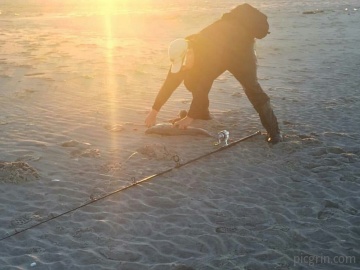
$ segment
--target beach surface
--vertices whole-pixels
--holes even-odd
[[[1,1],[0,10],[0,269],[177,269],[360,269],[360,263],[360,31],[360,7],[358,1],[324,1],[313,6],[313,1],[294,3],[279,0],[263,1],[248,1],[268,15],[272,33],[256,43],[259,82],[269,96],[286,141],[273,146],[266,144],[264,133],[231,147],[180,167],[178,166],[220,148],[215,138],[202,136],[165,136],[146,134],[145,118],[169,68],[167,45],[174,39],[195,33],[235,6],[238,1],[170,1],[166,4],[155,1],[121,1],[100,5],[94,0],[85,8],[84,1],[54,1],[54,6],[34,0],[25,4],[21,1]],[[228,129],[231,143],[264,128],[238,82],[226,71],[215,82],[210,94],[210,111],[214,118],[208,121],[196,120],[192,126],[205,129],[212,134]],[[189,107],[192,95],[181,85],[159,114],[158,123],[164,123]],[[169,171],[140,184],[133,184],[163,171]]]

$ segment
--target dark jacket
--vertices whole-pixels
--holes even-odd
[[[169,73],[154,102],[153,109],[159,111],[163,105],[168,99],[176,88],[180,85],[183,80],[186,88],[192,92],[194,97],[188,116],[197,115],[194,110],[203,110],[201,99],[203,97],[207,98],[207,93],[202,93],[202,96],[194,95],[194,91],[199,91],[199,81],[208,81],[211,86],[213,80],[215,80],[222,72],[226,70],[228,65],[244,65],[249,61],[254,61],[254,38],[245,27],[241,18],[244,14],[241,8],[236,8],[225,14],[221,18],[205,28],[198,33],[187,37],[189,41],[190,45],[194,49],[195,59],[194,67],[188,71],[181,71],[176,74]]]
[[[249,56],[254,54],[254,38],[249,35],[243,26],[238,24],[234,21],[229,20],[224,18],[224,17],[205,28],[198,33],[187,38],[194,49],[195,59],[194,67],[188,72],[185,78],[185,86],[191,91],[193,90],[192,84],[201,76],[205,76],[210,80],[215,80],[218,75],[219,77],[219,70],[225,71],[229,65],[233,62],[240,64],[248,61]]]

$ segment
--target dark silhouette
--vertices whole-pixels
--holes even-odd
[[[258,82],[257,75],[257,61],[254,49],[255,38],[264,38],[268,33],[269,27],[266,16],[248,4],[243,4],[224,14],[221,18],[199,32],[184,39],[178,39],[172,42],[169,47],[169,54],[172,64],[166,79],[157,96],[151,110],[144,123],[149,127],[155,124],[157,114],[178,86],[183,82],[187,89],[192,93],[193,99],[186,117],[179,120],[173,124],[181,128],[185,128],[190,125],[193,119],[210,119],[208,94],[215,79],[227,70],[236,78],[243,87],[248,98],[259,115],[261,122],[268,134],[267,141],[274,144],[283,140],[279,129],[277,119],[271,107],[269,97],[263,90]]]

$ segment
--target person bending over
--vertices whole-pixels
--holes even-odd
[[[155,125],[158,112],[182,82],[192,94],[192,102],[186,116],[173,124],[181,129],[185,129],[196,119],[207,120],[211,119],[209,111],[209,92],[215,79],[227,70],[236,78],[242,86],[249,100],[259,115],[262,124],[267,132],[267,142],[275,144],[283,140],[276,117],[271,107],[269,97],[263,90],[258,82],[257,75],[257,61],[254,49],[255,39],[264,37],[268,32],[268,25],[266,20],[266,25],[260,25],[259,13],[266,18],[261,12],[247,4],[243,4],[226,13],[219,19],[196,34],[187,37],[174,40],[169,47],[171,66],[166,78],[156,97],[151,110],[144,121],[147,127]]]

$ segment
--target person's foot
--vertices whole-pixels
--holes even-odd
[[[283,135],[280,133],[275,134],[277,135],[272,136],[268,136],[267,138],[267,142],[274,145],[275,144],[276,144],[283,141]]]

